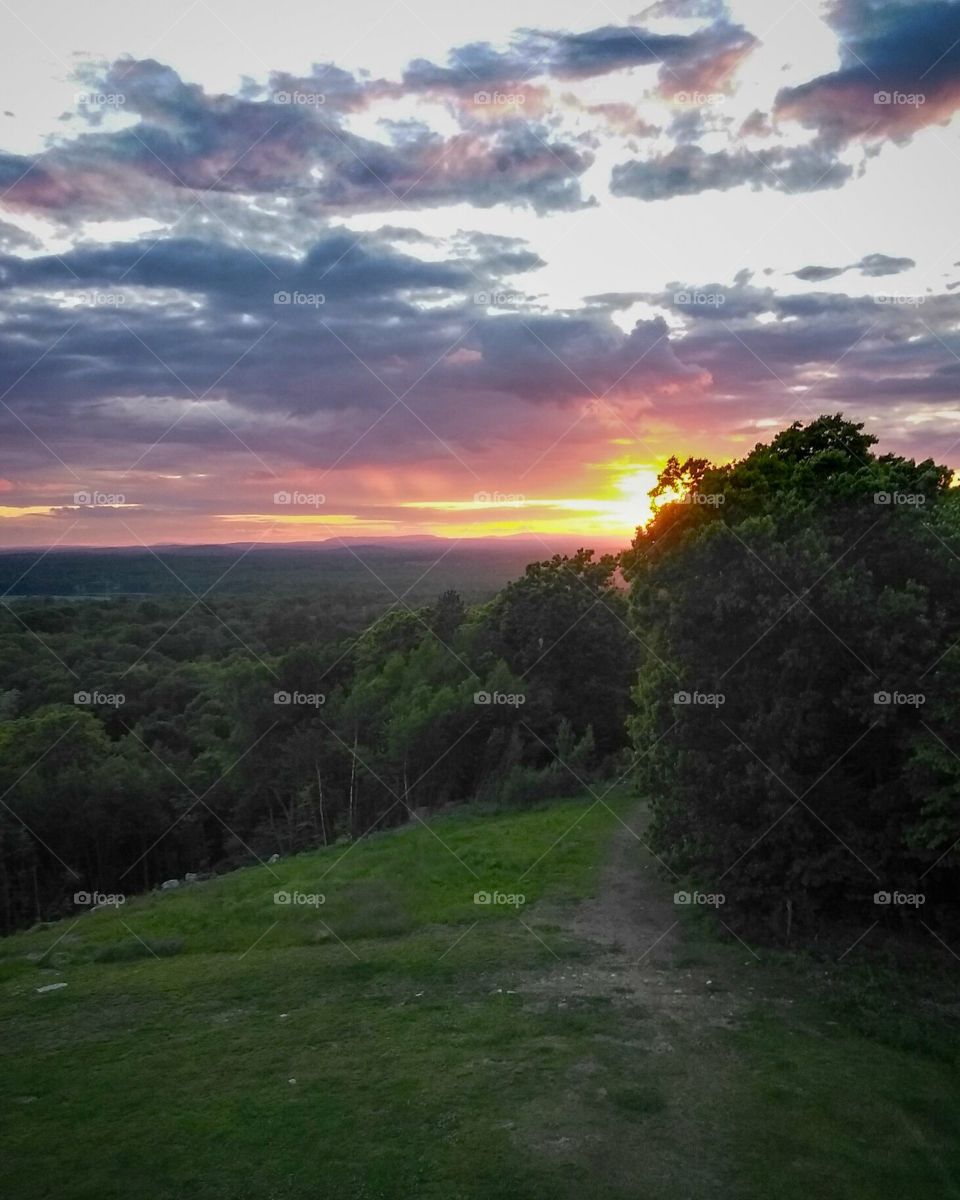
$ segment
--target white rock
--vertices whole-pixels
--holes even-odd
[[[177,888],[181,885],[179,879],[169,879],[171,880],[164,881],[161,886],[162,890],[172,890]]]
[[[65,982],[57,982],[42,986],[35,990],[39,993],[44,993],[65,988],[68,984]]]
[[[280,859],[280,855],[277,853],[275,853],[267,860],[268,864],[272,864],[277,863]]]

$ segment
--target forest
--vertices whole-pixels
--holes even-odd
[[[955,716],[960,702],[960,522],[950,471],[933,463],[876,454],[864,427],[836,415],[793,425],[732,464],[672,457],[659,476],[655,515],[620,556],[581,550],[536,562],[490,597],[470,604],[448,587],[429,603],[381,602],[377,614],[346,587],[296,594],[219,594],[187,605],[183,597],[9,598],[0,615],[0,926],[5,932],[74,911],[76,893],[135,893],[190,874],[212,873],[362,836],[470,800],[505,808],[531,806],[625,779],[653,805],[652,847],[665,866],[705,892],[725,894],[725,920],[773,941],[815,935],[869,911],[896,925],[909,896],[933,929],[956,927],[960,778]]]

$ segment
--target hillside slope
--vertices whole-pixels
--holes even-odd
[[[750,1198],[781,1196],[959,1196],[960,1097],[950,1043],[904,1048],[845,1024],[799,985],[796,974],[675,915],[671,892],[644,851],[635,800],[616,792],[512,814],[461,812],[374,837],[129,902],[0,942],[4,1175],[20,1200],[191,1196],[201,1200],[353,1198],[475,1200]],[[509,902],[475,903],[477,892],[501,893]]]

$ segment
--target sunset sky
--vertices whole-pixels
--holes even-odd
[[[463,6],[446,0],[353,0],[349,5],[293,0],[2,1],[0,33],[0,546],[277,541],[427,533],[468,537],[529,531],[625,542],[648,513],[647,493],[668,454],[735,458],[789,422],[840,409],[881,435],[881,448],[960,465],[960,139],[960,4],[874,0],[663,0],[652,5],[526,0]]]

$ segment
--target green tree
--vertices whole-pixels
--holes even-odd
[[[895,889],[947,893],[957,880],[957,859],[943,850],[959,837],[960,763],[939,739],[959,752],[948,732],[960,698],[957,654],[947,649],[960,637],[960,523],[947,468],[872,452],[875,439],[838,415],[794,425],[738,462],[720,466],[671,463],[655,491],[660,496],[685,486],[684,498],[662,504],[625,557],[634,625],[647,647],[634,694],[636,711],[630,724],[642,783],[654,799],[656,848],[676,869],[688,871],[745,915],[785,928],[826,918],[872,916],[872,892]]]

